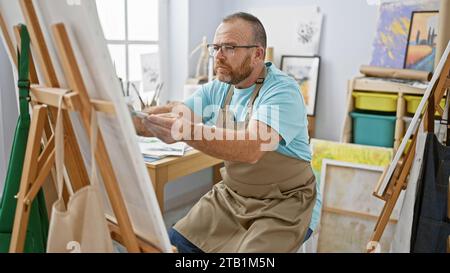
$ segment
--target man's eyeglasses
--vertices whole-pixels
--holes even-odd
[[[256,45],[224,45],[212,44],[208,44],[207,46],[210,56],[211,56],[215,57],[220,49],[221,51],[222,49],[222,53],[227,56],[233,56],[236,48],[252,48],[259,47]]]

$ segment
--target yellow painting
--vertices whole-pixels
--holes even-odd
[[[387,166],[391,161],[393,157],[393,149],[373,146],[369,146],[346,143],[342,143],[317,139],[311,139],[312,155],[312,160],[311,164],[316,177],[319,178],[323,159],[330,159],[353,163],[380,166]]]

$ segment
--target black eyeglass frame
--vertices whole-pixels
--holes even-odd
[[[222,49],[222,52],[224,47],[228,49],[226,50],[233,50],[233,51],[237,48],[251,48],[260,47],[257,45],[233,45],[221,44],[223,45],[215,44],[207,44],[207,46],[210,56],[215,56],[214,52],[215,50],[218,54],[219,49]],[[216,51],[215,47],[219,47],[218,48]]]

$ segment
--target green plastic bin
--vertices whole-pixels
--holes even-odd
[[[350,112],[353,122],[353,143],[366,145],[388,147],[393,147],[394,141],[394,134],[395,130],[396,116],[378,115],[354,112]]]

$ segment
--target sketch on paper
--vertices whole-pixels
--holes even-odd
[[[388,2],[381,4],[379,14],[375,39],[373,43],[373,50],[370,65],[393,68],[403,68],[406,51],[409,29],[410,31],[411,20],[411,16],[414,11],[420,11],[439,10],[439,0],[417,1],[404,1]]]
[[[316,13],[307,17],[300,17],[296,27],[295,40],[296,41],[295,46],[299,48],[302,54],[311,55],[316,55],[319,53],[320,33],[321,35],[322,19],[323,15],[319,12]]]
[[[319,6],[313,5],[309,6],[305,5],[299,6],[255,7],[248,11],[258,17],[266,29],[267,37],[267,45],[273,48],[273,63],[279,67],[282,55],[295,55],[310,56],[319,55],[321,32],[324,15],[320,10]]]
[[[422,12],[413,12],[411,20],[411,25],[409,33],[408,43],[406,53],[404,68],[424,71],[433,72],[436,50],[436,46],[438,31],[438,11],[426,11]]]
[[[316,27],[313,22],[308,22],[310,23],[300,23],[297,29],[297,39],[300,43],[304,44],[311,43],[313,38],[313,37],[317,31]]]
[[[142,82],[143,92],[155,91],[157,85],[160,80],[159,53],[148,53],[141,55],[142,77]]]

